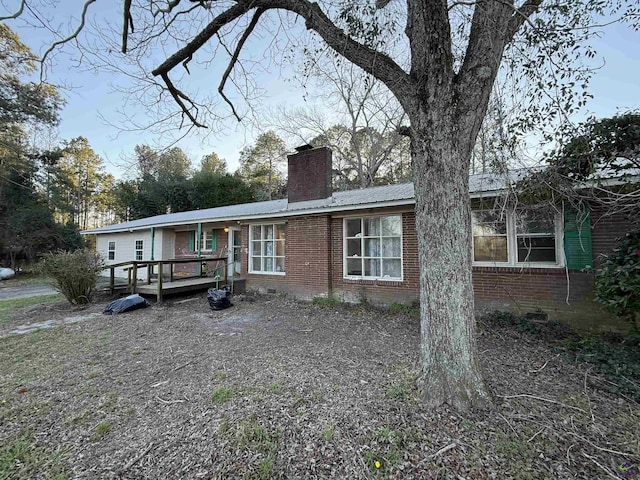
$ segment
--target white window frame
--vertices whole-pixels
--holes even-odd
[[[498,267],[544,268],[563,268],[565,264],[565,259],[563,241],[564,236],[563,227],[563,217],[561,213],[556,213],[554,217],[555,252],[556,262],[537,262],[533,261],[519,262],[517,258],[518,254],[518,237],[522,237],[549,236],[541,234],[522,235],[517,233],[516,224],[516,215],[518,210],[515,211],[511,209],[504,212],[506,222],[507,250],[507,262],[489,261],[474,261],[475,257],[473,237],[473,230],[471,246],[473,266]],[[490,210],[488,209],[476,209],[479,210]]]
[[[210,248],[207,249],[207,240],[209,240],[209,246],[213,245],[212,244],[213,238],[217,234],[217,230],[215,230],[216,234],[210,229],[206,229],[208,230],[203,230],[201,236],[201,240],[202,244],[200,248],[201,252],[212,252],[214,251]],[[200,242],[200,238],[196,241]],[[196,252],[197,250],[197,244],[196,246]]]
[[[143,239],[139,239],[134,241],[134,255],[135,261],[143,261],[144,257],[144,241]],[[140,248],[138,248],[138,243],[140,243]]]
[[[108,241],[107,259],[110,261],[115,261],[116,253],[116,241]],[[113,247],[113,248],[110,247],[114,246]]]
[[[285,237],[282,241],[275,238],[276,227],[285,227],[285,222],[275,222],[277,223],[255,224],[249,225],[249,244],[248,267],[248,272],[251,274],[264,275],[271,275],[286,276],[286,266],[287,262],[286,257],[286,230],[285,233]],[[284,271],[265,271],[264,268],[266,258],[271,258],[275,269],[276,265],[276,259],[282,258],[284,261]],[[271,255],[263,255],[263,244],[269,241],[274,241],[273,254]],[[274,238],[271,240],[264,238],[264,229],[272,226],[274,234]],[[276,255],[278,241],[284,242],[285,254],[281,256]],[[261,258],[261,264],[262,270],[253,270],[253,263],[254,257]],[[254,242],[260,242],[261,251],[259,255],[254,255]],[[253,230],[260,227],[260,240],[253,240]]]
[[[403,223],[402,214],[390,214],[386,215],[377,215],[357,216],[345,217],[343,220],[343,230],[342,234],[343,242],[343,278],[349,280],[373,280],[381,282],[402,282],[404,279],[404,262],[403,239]],[[347,256],[348,250],[348,239],[360,238],[363,243],[366,238],[376,238],[371,236],[347,237],[347,221],[359,219],[361,223],[361,231],[363,231],[363,223],[365,219],[378,218],[381,220],[387,217],[397,217],[400,221],[400,257],[383,257],[381,247],[379,259],[400,259],[400,277],[369,276],[361,275],[348,275],[348,258],[354,258]],[[399,238],[395,236],[382,236],[382,228],[380,234],[377,238]],[[361,252],[365,251],[362,243],[361,248]],[[362,256],[359,258],[375,258]]]

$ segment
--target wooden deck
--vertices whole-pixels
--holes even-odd
[[[227,257],[200,257],[192,258],[181,258],[152,261],[131,261],[108,265],[104,268],[110,270],[109,291],[113,295],[118,288],[116,284],[115,269],[119,267],[124,267],[128,274],[126,288],[132,293],[139,293],[147,295],[155,295],[160,303],[164,294],[176,294],[207,289],[213,286],[222,286],[230,282],[226,275],[227,269]],[[223,274],[221,278],[210,276],[194,276],[176,279],[174,273],[174,265],[179,264],[197,263],[196,271],[200,272],[201,263],[221,260],[225,264],[221,269]],[[138,278],[140,269],[146,269],[146,281]],[[165,267],[169,267],[168,282],[164,278],[166,274]],[[232,289],[235,283],[232,277],[231,282]],[[165,275],[158,275],[157,272],[163,272]],[[155,270],[156,275],[152,274]]]
[[[217,285],[221,286],[225,284],[223,279],[216,281],[214,277],[194,277],[166,282],[162,282],[162,295],[169,294],[173,294],[204,290]],[[157,295],[158,291],[157,281],[150,284],[138,284],[136,287],[136,292],[145,295]]]

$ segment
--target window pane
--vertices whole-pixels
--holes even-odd
[[[284,240],[285,238],[285,225],[283,224],[279,224],[281,225],[276,225],[276,227],[275,238]]]
[[[273,239],[274,237],[274,226],[272,225],[267,225],[263,226],[263,238],[266,239]]]
[[[259,257],[254,257],[252,260],[252,270],[255,271],[261,271],[261,258]]]
[[[285,254],[285,242],[283,241],[276,241],[276,251],[275,255],[278,256],[284,256]]]
[[[109,250],[115,250],[115,242],[109,242],[108,247]]]
[[[498,236],[496,237],[474,237],[473,241],[474,249],[474,261],[486,261],[507,262],[507,238]]]
[[[400,278],[401,276],[401,260],[397,259],[392,260],[382,260],[383,271],[382,273],[384,279],[385,277]]]
[[[373,218],[364,218],[364,236],[380,236],[380,217],[375,217]]]
[[[548,262],[555,263],[556,261],[555,242],[555,237],[520,237],[518,240],[518,262]]]
[[[504,217],[500,218],[500,212],[488,211],[472,211],[473,236],[490,235],[497,235],[506,234],[506,222]]]
[[[365,256],[370,257],[380,257],[380,241],[377,237],[373,239],[364,239],[365,247]]]
[[[251,226],[251,236],[252,240],[259,240],[261,237],[261,227],[259,226]]]
[[[360,276],[362,275],[362,260],[359,258],[347,258],[347,275]]]
[[[391,216],[389,217],[382,217],[382,236],[401,236],[401,216]]]
[[[276,271],[279,272],[285,272],[285,258],[276,258]]]
[[[115,258],[115,252],[116,251],[112,250],[108,252],[108,259],[110,260],[114,260]]]
[[[261,242],[259,241],[253,241],[252,244],[252,255],[257,256],[261,255]]]
[[[361,256],[362,256],[361,249],[361,240],[359,239],[350,239],[348,240],[347,241],[347,256],[349,257],[353,257],[354,255]]]
[[[274,270],[274,259],[272,258],[265,258],[264,260],[264,264],[265,266],[264,271],[269,272],[273,272]]]
[[[361,233],[361,220],[359,219],[350,219],[346,221],[347,237],[354,237],[359,234]]]
[[[554,217],[549,215],[549,212],[545,211],[522,210],[517,212],[516,217],[516,226],[517,234],[540,233],[555,233]]]
[[[382,238],[382,257],[401,257],[401,242],[400,238]]]
[[[263,255],[268,256],[273,256],[274,254],[274,242],[272,241],[267,241],[263,244],[264,246]]]
[[[365,269],[364,276],[379,277],[381,274],[380,259],[365,259],[364,261]]]

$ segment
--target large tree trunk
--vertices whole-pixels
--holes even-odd
[[[460,130],[451,122],[440,119],[437,129],[432,123],[426,128],[412,128],[411,149],[416,200],[416,224],[420,270],[422,377],[426,404],[433,407],[446,403],[460,410],[481,407],[490,404],[490,397],[484,385],[478,366],[475,336],[476,328],[471,270],[471,244],[468,181],[470,154],[469,142],[462,139]]]

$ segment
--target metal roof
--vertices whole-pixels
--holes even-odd
[[[154,216],[85,231],[82,234],[113,233],[159,227],[210,222],[246,220],[331,212],[414,204],[414,190],[412,182],[392,185],[373,187],[363,189],[335,192],[329,198],[302,202],[289,203],[287,199],[276,200],[233,205]],[[521,170],[508,176],[496,174],[479,174],[469,176],[469,189],[472,196],[479,194],[504,190],[510,182],[518,180],[524,175]]]

